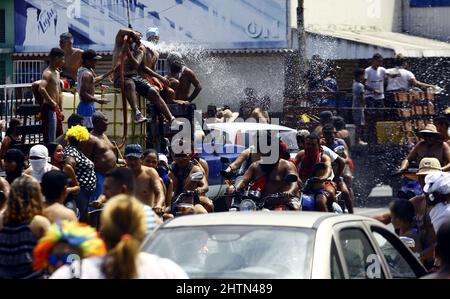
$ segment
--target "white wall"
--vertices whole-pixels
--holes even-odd
[[[233,110],[238,110],[240,101],[244,100],[244,89],[248,87],[255,89],[257,95],[261,97],[267,95],[271,97],[272,101],[272,111],[282,111],[282,103],[283,99],[285,75],[284,66],[284,58],[282,54],[272,55],[256,55],[254,54],[242,55],[233,54],[233,56],[204,58],[200,63],[187,63],[197,74],[202,85],[203,89],[200,95],[194,102],[197,106],[205,111],[209,104],[217,105],[219,107],[223,105],[229,105]]]
[[[400,32],[401,28],[401,0],[304,0],[305,12],[305,24],[306,28],[319,28],[330,29],[351,28],[365,30],[388,31]],[[290,0],[291,7],[290,12],[290,25],[296,28],[296,14],[297,0]]]
[[[419,8],[410,8],[408,3],[404,5],[404,27],[405,31],[411,34],[440,40],[450,42],[450,7],[441,7]]]

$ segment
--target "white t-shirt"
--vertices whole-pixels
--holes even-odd
[[[436,234],[438,232],[440,227],[446,222],[450,220],[450,204],[443,203],[439,203],[431,209],[430,214],[430,218],[434,228]]]
[[[396,74],[400,73],[401,77],[392,78],[388,78],[387,92],[388,91],[401,90],[406,91],[412,88],[410,83],[411,79],[415,79],[415,75],[411,72],[405,69],[404,69],[397,67],[396,68],[392,68],[388,70],[387,69],[387,73],[392,74]]]
[[[365,73],[366,85],[371,88],[379,91],[383,94],[379,95],[375,95],[373,92],[366,89],[365,96],[365,98],[370,97],[371,97],[375,99],[384,99],[384,82],[386,75],[386,69],[382,67],[377,68],[375,71],[372,67],[368,67],[365,71]]]
[[[328,156],[330,157],[332,164],[339,156],[339,155],[329,148],[325,146],[322,145],[323,153]],[[334,180],[335,175],[333,169],[329,178],[330,180]]]
[[[137,265],[138,265],[138,272],[137,279],[188,279],[187,275],[182,268],[170,260],[161,258],[157,256],[142,252],[139,253]],[[105,277],[101,270],[102,265],[104,258],[102,257],[91,257],[82,260],[81,267],[81,279],[105,279]],[[69,266],[65,265],[57,270],[49,279],[72,279],[73,277],[71,269]]]

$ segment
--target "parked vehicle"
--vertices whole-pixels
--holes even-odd
[[[374,219],[353,215],[336,215],[329,213],[301,212],[250,212],[248,213],[220,213],[190,216],[177,218],[162,225],[143,243],[142,251],[173,260],[185,270],[191,279],[350,279],[359,278],[366,279],[419,278],[426,274],[425,268],[405,244],[382,224]]]

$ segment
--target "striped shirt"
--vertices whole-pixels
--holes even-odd
[[[4,225],[0,232],[0,279],[26,279],[37,278],[41,273],[34,272],[32,267],[33,257],[33,249],[36,245],[38,240],[29,227],[28,223],[14,225],[10,224]]]

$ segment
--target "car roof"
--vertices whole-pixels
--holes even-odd
[[[232,225],[265,226],[292,227],[307,228],[317,228],[321,222],[327,220],[327,225],[332,225],[338,223],[352,221],[372,220],[366,217],[346,214],[344,215],[339,215],[331,213],[305,212],[225,212],[223,213],[216,213],[200,215],[195,215],[179,217],[165,223],[162,228],[174,228],[192,226],[209,226]]]
[[[239,131],[243,132],[252,131],[268,131],[291,132],[298,132],[294,129],[278,125],[247,122],[234,122],[232,123],[218,123],[208,124],[208,128],[212,130],[216,130],[228,132],[235,132]]]

